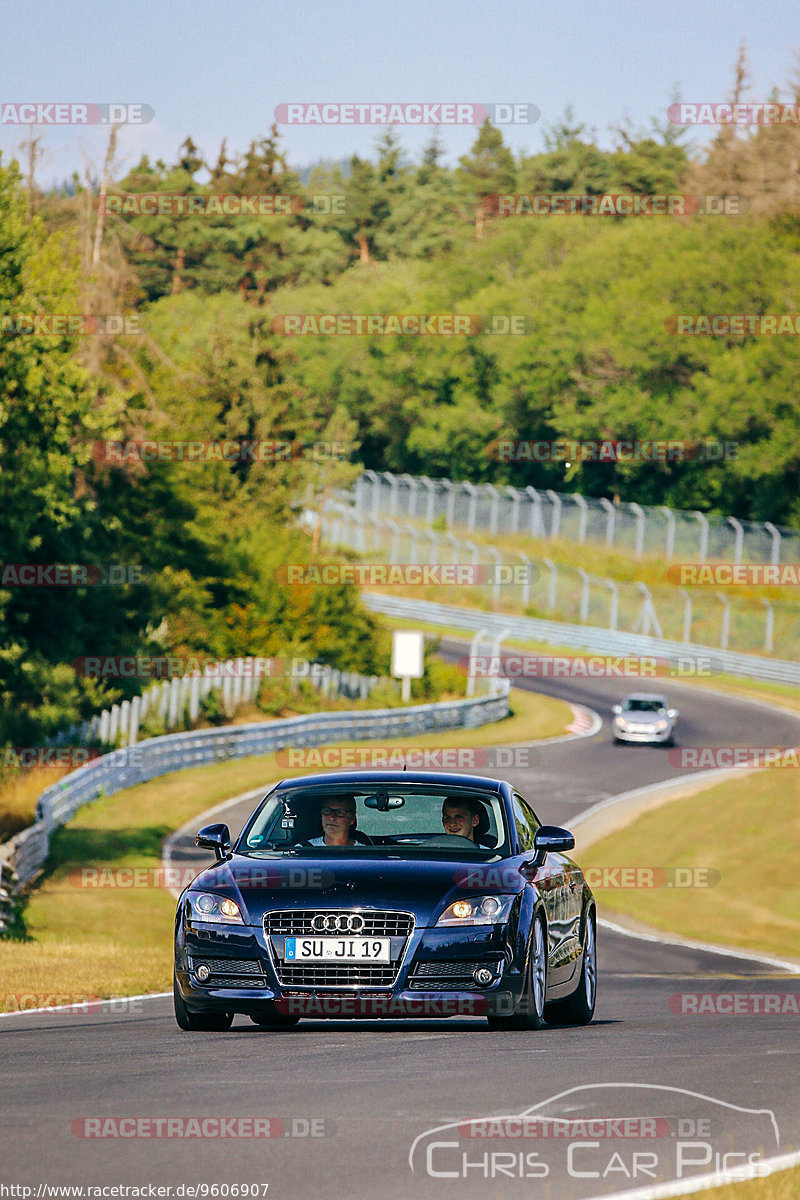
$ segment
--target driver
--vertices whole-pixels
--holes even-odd
[[[340,795],[322,802],[320,813],[323,832],[322,836],[310,839],[308,843],[313,846],[352,846],[358,844],[353,836],[356,825],[356,808],[354,796]]]
[[[447,834],[462,836],[472,841],[476,840],[475,833],[480,820],[481,807],[479,802],[471,798],[455,798],[447,797],[443,803],[442,818],[444,829]]]

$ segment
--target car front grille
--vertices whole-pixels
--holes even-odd
[[[305,988],[345,987],[386,988],[393,984],[397,971],[397,964],[376,966],[368,964],[354,964],[347,966],[320,964],[289,964],[279,961],[277,965],[280,982],[288,987]]]
[[[414,924],[413,914],[395,911],[368,911],[355,909],[316,910],[312,909],[274,911],[264,915],[265,934],[272,953],[275,968],[280,984],[288,988],[345,988],[349,989],[372,988],[386,989],[395,983]],[[282,958],[283,940],[286,936],[320,936],[320,931],[312,928],[313,917],[320,915],[348,916],[357,913],[364,919],[364,928],[358,931],[358,937],[387,937],[393,939],[391,964],[354,963],[350,964],[322,963],[288,963]]]
[[[484,961],[456,960],[452,961],[426,961],[417,964],[409,981],[409,988],[419,990],[469,990],[478,988],[472,973],[479,967],[495,968],[496,964]]]
[[[286,910],[267,913],[264,919],[266,936],[299,936],[316,934],[318,937],[322,931],[313,929],[312,922],[316,916],[348,916],[358,913],[364,920],[364,927],[358,931],[358,936],[367,937],[407,937],[413,928],[413,916],[408,913],[389,911],[363,911],[359,909],[319,910]]]

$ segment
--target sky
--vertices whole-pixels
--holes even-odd
[[[684,101],[719,102],[729,97],[739,44],[746,41],[752,81],[747,98],[763,101],[776,86],[784,99],[800,41],[800,6],[796,0],[671,0],[669,4],[635,3],[631,0],[571,0],[570,4],[538,0],[432,0],[385,7],[373,0],[327,3],[322,0],[151,0],[122,4],[85,0],[37,0],[33,5],[4,5],[2,105],[30,102],[117,103],[148,105],[155,113],[149,123],[121,129],[117,159],[122,172],[144,155],[174,163],[179,144],[190,134],[208,161],[215,161],[223,138],[236,153],[268,132],[278,104],[320,102],[394,102],[527,103],[542,111],[538,121],[503,126],[505,141],[517,152],[542,150],[547,126],[561,119],[568,105],[602,147],[614,144],[613,127],[622,123],[647,130],[653,117],[663,122],[676,88]],[[107,126],[39,126],[44,154],[36,176],[41,187],[101,167],[108,135]],[[372,154],[382,128],[372,125],[282,125],[282,147],[292,165],[301,167],[322,159]],[[440,128],[446,163],[454,164],[475,140],[475,125]],[[410,159],[417,159],[434,129],[406,124],[396,129]],[[19,155],[27,126],[0,124],[2,162]],[[701,150],[711,131],[693,128],[685,141]]]

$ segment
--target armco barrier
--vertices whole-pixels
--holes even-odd
[[[652,656],[672,661],[694,658],[713,662],[721,671],[748,678],[800,685],[800,663],[726,651],[717,648],[600,628],[470,609],[427,601],[364,592],[361,599],[370,610],[398,619],[411,620],[473,632],[481,628],[494,633],[504,631],[505,637],[524,642],[533,641],[579,648],[608,655]]]
[[[68,821],[83,804],[171,772],[208,763],[265,754],[286,747],[309,747],[344,740],[370,740],[415,735],[439,729],[472,728],[505,718],[509,711],[509,683],[505,680],[496,695],[401,708],[343,713],[316,713],[267,722],[164,735],[95,759],[45,790],[37,803],[37,822],[0,847],[0,855],[17,874],[17,891],[40,869],[47,857],[50,831]]]

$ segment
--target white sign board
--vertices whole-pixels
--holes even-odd
[[[392,647],[391,672],[392,676],[403,678],[422,678],[424,671],[424,633],[415,631],[402,631],[394,630],[393,634]]]

